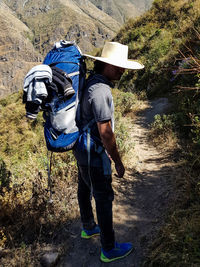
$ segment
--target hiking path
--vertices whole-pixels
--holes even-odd
[[[152,243],[155,235],[163,223],[167,208],[173,197],[173,190],[172,181],[175,174],[174,161],[168,152],[160,151],[150,144],[148,140],[148,131],[149,125],[153,120],[155,114],[160,114],[166,111],[169,105],[167,98],[159,98],[152,101],[148,101],[145,108],[133,119],[135,120],[130,119],[129,126],[130,142],[134,142],[134,149],[130,148],[130,156],[126,168],[126,172],[123,179],[116,178],[113,174],[113,186],[115,193],[115,199],[113,205],[113,210],[114,228],[117,242],[132,242],[134,246],[134,250],[130,255],[123,259],[109,263],[109,267],[117,266],[138,267],[142,263],[147,252],[148,245]],[[88,240],[81,240],[80,235],[81,224],[79,220],[71,225],[69,231],[68,249],[65,255],[57,266],[64,267],[94,267],[107,266],[108,264],[103,263],[99,260],[100,254],[100,241],[98,237]]]

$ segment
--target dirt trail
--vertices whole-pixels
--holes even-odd
[[[133,242],[135,250],[127,257],[123,259],[109,264],[110,267],[117,266],[138,267],[142,262],[148,246],[152,241],[154,234],[162,224],[166,209],[169,204],[169,200],[172,195],[172,187],[170,182],[174,174],[173,169],[174,164],[169,154],[156,150],[154,146],[149,145],[147,137],[149,123],[152,122],[154,115],[165,112],[168,106],[168,102],[166,98],[160,98],[150,102],[147,108],[139,114],[133,124],[130,124],[130,138],[134,143],[134,158],[130,158],[124,179],[118,179],[113,176],[113,185],[115,192],[115,198],[113,210],[114,218],[114,227],[116,234],[116,240],[119,242]],[[70,229],[69,249],[67,254],[59,265],[63,267],[75,267],[84,266],[91,267],[109,265],[100,262],[99,258],[100,252],[100,245],[99,238],[95,238],[91,240],[81,240],[80,235],[80,221],[73,224]]]

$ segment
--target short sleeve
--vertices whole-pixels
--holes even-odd
[[[110,120],[112,120],[112,107],[113,103],[112,96],[110,89],[110,87],[104,84],[99,84],[99,86],[97,86],[90,92],[89,101],[91,105],[92,110],[96,122],[100,122]]]

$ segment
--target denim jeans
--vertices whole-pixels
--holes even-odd
[[[111,175],[104,175],[102,169],[97,167],[90,167],[90,176],[88,173],[88,166],[78,166],[78,199],[81,217],[82,224],[85,229],[92,229],[95,225],[95,223],[91,203],[91,193],[93,193],[96,205],[96,209],[98,224],[100,228],[100,234],[102,247],[106,252],[114,247],[115,240],[113,226],[112,206],[112,202],[114,198],[114,193],[111,185],[112,181]],[[92,187],[90,186],[92,181]]]

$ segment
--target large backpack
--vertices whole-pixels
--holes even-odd
[[[72,149],[80,135],[80,107],[79,102],[81,98],[83,89],[85,85],[86,67],[84,60],[84,57],[75,42],[65,41],[60,41],[55,44],[52,50],[49,51],[46,56],[43,63],[32,68],[25,77],[24,82],[24,88],[23,101],[26,105],[26,116],[31,119],[36,119],[37,115],[40,110],[44,111],[45,124],[44,125],[44,132],[47,148],[49,151],[56,152],[64,152]]]
[[[45,119],[44,132],[47,148],[49,151],[58,152],[63,152],[72,149],[80,134],[78,122],[79,122],[80,118],[79,100],[80,100],[85,83],[86,68],[85,66],[84,57],[75,42],[61,41],[56,43],[54,47],[46,56],[43,63],[48,65],[53,68],[56,67],[60,70],[64,71],[64,75],[67,74],[67,78],[71,79],[73,89],[75,93],[70,97],[58,96],[58,94],[54,92],[54,96],[52,97],[51,102],[46,104],[49,108],[48,112],[45,112]]]

